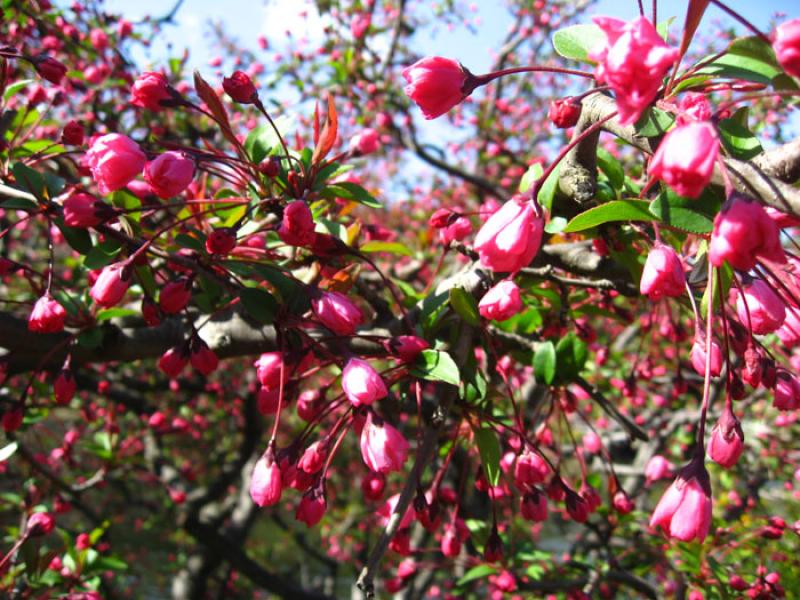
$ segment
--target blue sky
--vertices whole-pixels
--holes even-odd
[[[216,52],[208,45],[207,24],[210,20],[218,20],[227,25],[226,30],[235,35],[244,46],[255,49],[257,35],[265,35],[276,49],[281,46],[287,29],[292,30],[294,37],[308,36],[313,39],[321,35],[322,22],[316,15],[312,3],[304,0],[185,0],[177,16],[178,24],[164,28],[163,39],[172,44],[175,51],[190,48],[189,67],[209,71],[208,61]],[[477,31],[472,33],[460,27],[451,32],[442,26],[432,35],[419,39],[421,53],[430,53],[452,55],[455,48],[459,60],[477,72],[485,69],[491,60],[488,50],[497,47],[510,23],[510,18],[501,1],[478,0],[472,3],[476,9],[469,15]],[[766,29],[772,16],[778,11],[797,17],[800,13],[799,0],[765,0],[759,3],[748,0],[731,0],[731,5],[758,26]],[[109,12],[120,13],[132,20],[138,20],[147,15],[161,15],[173,5],[173,0],[107,0],[106,5]],[[637,0],[600,0],[590,13],[629,19],[639,14]],[[658,0],[659,21],[672,16],[677,17],[673,29],[677,32],[681,26],[687,0]],[[166,54],[164,44],[158,44],[149,52],[138,57],[157,66]],[[711,5],[705,17],[705,23],[717,19],[728,19],[720,9]],[[308,10],[309,19],[298,18],[298,12]],[[647,0],[643,3],[649,7],[651,1]]]

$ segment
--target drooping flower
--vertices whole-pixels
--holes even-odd
[[[654,246],[649,253],[643,270],[640,282],[640,292],[649,297],[653,302],[665,297],[680,297],[686,290],[685,284],[686,280],[683,265],[680,258],[673,248],[659,243]]]
[[[399,431],[375,415],[371,410],[361,432],[360,443],[362,457],[366,465],[373,471],[385,473],[402,470],[408,456],[409,444]]]
[[[720,418],[713,428],[707,447],[707,452],[710,458],[724,468],[730,468],[736,464],[744,449],[744,435],[739,421],[733,413],[730,405],[726,404],[725,408]]]
[[[487,292],[481,299],[478,306],[479,311],[482,316],[487,319],[501,321],[506,320],[512,317],[522,310],[523,306],[519,288],[512,280],[503,280],[491,288]]]
[[[315,235],[315,225],[312,214],[306,203],[301,200],[296,200],[289,203],[284,209],[282,222],[278,232],[279,236],[284,243],[294,246],[307,246],[313,243]]]
[[[168,90],[169,83],[165,75],[159,72],[143,72],[137,79],[131,88],[132,98],[131,102],[136,106],[142,107],[154,111],[159,111],[163,109],[160,101],[172,98]]]
[[[37,333],[55,333],[63,331],[67,313],[63,306],[49,294],[45,294],[37,300],[29,317],[28,322],[28,330]]]
[[[709,476],[701,460],[695,459],[681,471],[676,479],[661,498],[650,520],[650,527],[661,527],[669,537],[687,542],[694,540],[702,542],[708,534],[711,525],[712,509],[711,490]]]
[[[271,449],[267,449],[267,451],[260,457],[255,466],[250,479],[249,490],[250,495],[255,504],[261,507],[274,505],[280,500],[282,492],[282,487],[281,472]]]
[[[786,263],[786,257],[780,241],[780,232],[776,224],[769,217],[761,205],[751,199],[736,194],[731,198],[717,215],[715,219],[708,252],[710,262],[718,267],[727,261],[733,268],[743,271],[748,271],[754,267],[758,258],[763,258],[780,263]]]
[[[668,70],[678,58],[680,51],[669,47],[649,20],[642,16],[630,22],[608,17],[595,17],[594,21],[606,36],[605,44],[590,53],[590,58],[598,62],[596,74],[598,82],[605,82],[615,92],[621,125],[630,125],[636,122],[647,107],[653,102]]]
[[[258,95],[257,90],[250,77],[244,72],[237,70],[229,77],[224,77],[222,83],[224,91],[235,101],[242,104],[251,104],[257,99]]]
[[[475,238],[474,249],[478,252],[482,266],[495,271],[514,273],[529,265],[540,248],[543,230],[543,219],[535,212],[532,202],[520,194],[508,201],[486,221]]]
[[[719,138],[713,125],[708,122],[689,122],[669,131],[657,148],[650,166],[650,174],[656,178],[663,181],[681,196],[697,198],[710,182],[719,153]]]
[[[378,400],[387,396],[388,391],[380,374],[367,362],[356,358],[351,358],[343,369],[342,378],[342,387],[348,399],[354,406],[369,405]]]
[[[693,345],[691,349],[690,358],[692,366],[699,375],[704,376],[706,369],[706,336],[700,327],[695,330],[695,336]],[[718,377],[721,373],[723,361],[721,349],[716,340],[712,339],[711,342],[710,377]]]
[[[741,323],[746,326],[750,324],[753,333],[759,335],[771,333],[779,329],[786,319],[786,305],[767,283],[760,279],[755,279],[751,282],[743,286],[743,293],[737,295],[737,315]]]
[[[130,277],[128,276],[124,265],[120,263],[116,263],[105,267],[103,269],[90,290],[89,294],[98,305],[104,308],[108,308],[116,305],[122,299],[130,284]]]

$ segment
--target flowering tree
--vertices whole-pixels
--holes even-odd
[[[171,593],[174,598],[241,597],[334,598],[356,587],[368,597],[402,592],[407,598],[539,594],[567,597],[779,597],[800,586],[796,559],[796,423],[800,401],[797,346],[800,342],[800,258],[793,234],[800,221],[800,139],[786,139],[786,121],[800,93],[800,19],[782,19],[771,32],[760,31],[720,0],[690,0],[680,29],[643,10],[634,21],[585,16],[586,2],[510,2],[511,28],[490,72],[479,76],[453,58],[415,56],[414,32],[430,27],[424,7],[407,1],[318,3],[331,24],[320,49],[298,44],[271,69],[218,30],[223,76],[187,75],[180,57],[146,70],[128,58],[131,48],[152,41],[177,13],[134,25],[89,3],[59,9],[46,0],[2,3],[5,33],[0,53],[0,183],[0,410],[6,441],[1,449],[3,542],[0,589],[10,597],[96,598]],[[738,21],[745,34],[694,38],[711,3]],[[446,150],[424,141],[431,126],[419,116],[454,124]],[[458,23],[465,9],[453,5],[432,21]]]

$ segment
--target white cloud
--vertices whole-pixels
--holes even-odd
[[[311,43],[319,43],[324,38],[324,29],[329,20],[319,14],[314,4],[308,0],[267,0],[262,10],[263,16],[262,25],[260,33],[266,37],[270,44],[280,46],[287,38],[287,30],[295,40],[305,40]]]

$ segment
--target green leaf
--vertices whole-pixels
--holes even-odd
[[[422,351],[418,357],[411,371],[413,376],[435,381],[441,381],[458,387],[461,380],[458,367],[453,359],[447,352],[428,349]]]
[[[16,451],[18,447],[18,441],[14,441],[4,446],[0,451],[0,463],[7,461]]]
[[[120,252],[121,248],[116,240],[109,240],[93,247],[84,257],[84,266],[88,269],[92,270],[99,269],[114,262]]]
[[[449,293],[443,292],[438,294],[432,293],[425,297],[422,301],[420,315],[420,322],[426,330],[431,329],[437,322],[439,318],[443,313],[445,307],[449,300]]]
[[[649,202],[640,200],[614,200],[588,210],[578,215],[571,220],[564,229],[565,232],[574,232],[586,230],[607,222],[624,221],[652,221],[657,219],[648,210]]]
[[[634,126],[637,135],[644,137],[656,137],[665,134],[675,121],[675,118],[670,114],[657,108],[651,107],[641,116]]]
[[[40,199],[44,197],[44,192],[46,187],[44,177],[37,171],[21,163],[17,163],[13,165],[11,170],[14,176],[17,187],[35,196]]]
[[[671,25],[674,21],[676,17],[672,16],[656,25],[656,29],[659,34],[665,42],[668,41],[669,35],[669,29]]]
[[[408,247],[401,243],[397,242],[389,242],[377,240],[373,240],[361,245],[359,249],[363,252],[371,253],[384,252],[397,255],[406,256],[413,256],[412,252]]]
[[[375,199],[369,192],[360,185],[352,182],[343,181],[326,187],[320,193],[321,196],[330,199],[341,198],[359,203],[372,208],[382,208],[382,204]]]
[[[523,193],[527,192],[535,181],[543,175],[543,168],[540,162],[537,162],[529,166],[529,167],[521,179],[519,185],[519,192]]]
[[[764,151],[759,140],[747,127],[747,118],[748,108],[745,107],[737,111],[731,118],[722,120],[718,124],[718,129],[722,143],[728,152],[733,156],[741,160],[750,160]]]
[[[29,212],[35,211],[38,207],[36,203],[30,200],[23,198],[7,198],[0,201],[0,206],[6,210],[21,210]]]
[[[585,365],[588,354],[587,344],[574,333],[570,332],[559,341],[555,349],[556,356],[557,374],[559,380],[564,383],[571,382],[578,376]]]
[[[472,568],[468,571],[456,582],[456,586],[462,586],[474,581],[488,577],[490,575],[497,573],[497,569],[491,565],[485,564],[479,565]]]
[[[141,314],[140,312],[136,310],[116,307],[117,308],[110,308],[102,310],[97,313],[96,320],[97,322],[101,322],[117,318],[133,316],[137,316]]]
[[[772,83],[775,78],[783,72],[770,45],[755,37],[735,39],[730,45],[726,53],[701,69],[697,71],[697,75],[708,74],[727,79],[740,79],[768,85]]]
[[[699,199],[691,199],[679,196],[670,189],[668,189],[649,204],[649,211],[661,221],[670,226],[687,232],[699,234],[708,233],[713,229],[713,216],[718,212],[721,202],[710,189],[705,190]]]
[[[535,353],[533,361],[534,375],[537,382],[546,385],[552,384],[555,378],[556,370],[556,349],[552,341],[547,341],[539,346]]]
[[[110,556],[102,556],[93,562],[93,569],[99,571],[105,571],[109,570],[114,571],[125,571],[129,568],[126,562],[118,558]]]
[[[257,288],[245,288],[240,291],[239,296],[245,309],[253,318],[262,323],[266,324],[270,324],[274,322],[278,307],[278,304],[273,296],[267,291]]]
[[[258,164],[266,157],[271,154],[283,154],[279,139],[273,127],[268,124],[261,124],[249,133],[244,143],[244,147],[254,163]],[[294,118],[285,115],[274,119],[275,125],[285,139],[290,132],[295,128],[296,124]]]
[[[449,293],[449,300],[451,305],[455,311],[464,321],[470,325],[476,326],[480,324],[480,316],[476,300],[473,296],[462,288],[458,287],[452,287]]]
[[[550,219],[544,228],[545,232],[552,234],[557,234],[563,232],[568,222],[566,218],[559,216],[555,216]]]
[[[500,466],[501,448],[497,436],[493,430],[489,428],[481,428],[474,431],[475,439],[477,443],[482,463],[487,480],[492,486],[498,486],[500,475]]]
[[[598,147],[597,154],[597,162],[600,169],[608,178],[612,186],[617,190],[622,190],[625,179],[625,174],[621,164],[611,153],[602,147]]]
[[[537,199],[539,203],[548,213],[552,213],[552,206],[558,187],[560,169],[561,165],[559,164],[550,174],[541,186]]]
[[[118,190],[111,194],[110,199],[112,205],[117,208],[123,209],[127,211],[126,215],[132,220],[139,223],[141,216],[141,212],[136,212],[136,209],[141,208],[141,200],[136,196],[126,190]]]
[[[591,24],[579,24],[560,29],[553,34],[553,44],[557,53],[563,57],[583,62],[591,62],[589,59],[589,53],[601,43],[605,41],[606,37],[602,30],[597,25]]]
[[[83,229],[66,226],[62,218],[58,218],[54,220],[69,245],[80,254],[85,255],[89,253],[94,246],[92,239],[87,230]]]
[[[25,79],[23,80],[16,81],[7,86],[3,98],[5,102],[14,95],[25,87],[37,81],[33,79]]]
[[[180,233],[174,237],[175,243],[181,247],[190,249],[205,254],[205,241],[197,238],[197,237],[184,233]]]

